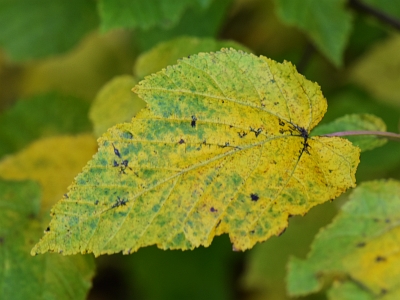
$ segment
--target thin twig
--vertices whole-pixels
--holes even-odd
[[[363,12],[365,13],[373,16],[379,20],[390,25],[395,28],[395,29],[400,30],[400,20],[397,19],[373,7],[365,4],[362,2],[358,0],[349,0],[349,3],[348,1],[350,7],[357,11]]]
[[[346,131],[342,132],[338,132],[329,134],[320,135],[323,136],[327,137],[340,136],[344,136],[363,135],[374,135],[379,137],[386,138],[393,140],[400,141],[400,134],[398,134],[390,132],[372,131]]]

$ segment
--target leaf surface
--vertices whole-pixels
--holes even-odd
[[[355,184],[355,171],[359,161],[359,150],[345,139],[311,137],[306,141],[302,134],[312,129],[319,122],[326,110],[326,102],[317,84],[308,81],[288,62],[280,64],[264,57],[259,57],[239,51],[225,49],[215,53],[201,53],[182,60],[176,65],[146,78],[133,89],[148,103],[148,109],[141,112],[129,123],[120,124],[110,129],[99,140],[100,149],[69,188],[68,199],[60,200],[52,211],[52,228],[32,250],[32,254],[62,250],[65,255],[80,252],[92,252],[96,255],[119,252],[130,253],[142,247],[155,244],[161,249],[192,249],[201,245],[208,246],[215,235],[228,234],[235,250],[244,250],[285,230],[289,215],[303,215],[313,206],[334,198]]]
[[[91,284],[91,279],[94,274],[94,262],[93,257],[85,256],[76,256],[64,257],[59,255],[49,254],[34,258],[28,254],[33,244],[35,239],[39,238],[43,231],[43,225],[38,215],[40,207],[40,189],[38,185],[30,181],[14,182],[0,180],[0,294],[3,299],[21,300],[26,299],[38,300],[45,299],[85,299]]]
[[[346,115],[337,119],[330,123],[317,126],[313,132],[313,135],[320,135],[337,132],[348,131],[379,131],[386,132],[386,125],[382,119],[376,116],[369,114],[353,114],[351,115]],[[359,136],[347,136],[345,137],[353,143],[353,145],[360,147],[361,151],[365,151],[374,149],[383,145],[387,142],[387,139],[380,138],[376,136],[370,135],[361,135]]]
[[[135,85],[137,82],[131,75],[124,75],[116,77],[107,83],[98,93],[90,109],[89,116],[93,124],[94,132],[97,137],[104,133],[108,128],[121,122],[128,121],[145,106],[145,103],[135,94],[131,91],[131,87]]]
[[[345,1],[341,0],[326,0],[322,1],[316,0],[294,1],[288,0],[275,0],[278,13],[282,20],[288,24],[296,26],[305,31],[311,38],[319,50],[332,62],[337,66],[342,66],[342,61],[343,53],[352,29],[352,18],[350,13],[345,10]]]
[[[365,294],[365,290],[374,299],[396,299],[400,294],[400,263],[399,248],[400,232],[399,227],[400,213],[400,182],[392,180],[387,181],[375,181],[364,183],[357,188],[352,194],[349,202],[344,205],[341,212],[330,225],[319,233],[313,243],[312,248],[306,260],[294,258],[289,262],[288,290],[291,295],[305,295],[321,289],[323,279],[332,276],[345,282],[353,282],[362,287],[361,294]],[[343,287],[335,287],[333,294],[347,293],[348,288],[354,292],[354,288],[343,285]]]
[[[87,161],[96,152],[96,142],[92,135],[88,134],[83,134],[76,136],[58,136],[40,139],[32,143],[28,147],[13,155],[8,156],[0,161],[0,178],[12,180],[22,180],[31,179],[40,183],[43,190],[43,195],[42,210],[46,211],[65,193],[65,189],[74,177],[82,168]]]
[[[28,0],[4,0],[0,2],[0,44],[7,52],[9,56],[15,60],[26,60],[43,57],[52,54],[62,53],[71,48],[88,32],[96,27],[98,22],[95,5],[95,2],[90,0],[73,0],[69,1],[57,0],[50,1],[44,0],[37,0],[34,4]]]

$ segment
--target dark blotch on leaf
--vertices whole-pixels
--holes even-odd
[[[247,133],[243,131],[244,132],[238,132],[239,137],[242,138],[246,136],[247,134]]]
[[[119,150],[113,145],[115,144],[112,144],[114,151],[115,155],[119,157],[120,159],[121,157]]]
[[[4,243],[4,237],[0,237],[0,245],[3,245]]]
[[[365,246],[367,244],[365,242],[361,242],[357,244],[357,245],[355,246],[360,248]]]
[[[98,205],[99,201],[100,200],[96,200],[95,203],[95,205]]]
[[[121,206],[125,206],[128,201],[127,199],[122,198],[122,199],[119,197],[117,197],[116,203],[112,205],[111,209],[112,208],[115,208]]]
[[[180,139],[178,143],[180,144],[184,144],[186,142],[182,139]]]
[[[382,256],[377,256],[375,259],[376,262],[379,262],[386,261],[386,258]]]
[[[118,167],[119,165],[114,159],[113,163],[113,167]]]
[[[210,210],[212,212],[216,212],[218,210],[213,207],[211,207]]]
[[[259,196],[257,194],[253,193],[251,195],[250,193],[251,200],[254,201],[258,201],[259,200]]]
[[[192,115],[192,117],[191,126],[194,127],[196,126],[196,122],[197,120],[196,116]]]
[[[47,227],[45,231],[45,232],[49,232],[50,231],[50,227]]]

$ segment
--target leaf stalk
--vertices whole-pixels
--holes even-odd
[[[399,141],[400,143],[400,134],[390,132],[372,131],[366,131],[360,130],[362,131],[348,131],[338,132],[327,134],[321,135],[326,137],[341,136],[345,136],[364,135],[374,135],[378,137],[385,138],[392,140]]]

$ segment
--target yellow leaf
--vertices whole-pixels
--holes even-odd
[[[225,49],[215,53],[201,53],[182,60],[177,64],[147,78],[133,89],[148,103],[148,109],[141,112],[129,123],[120,124],[108,130],[99,140],[100,149],[69,188],[69,198],[59,201],[52,211],[51,232],[47,233],[32,250],[33,254],[54,251],[70,254],[92,252],[96,255],[119,252],[130,253],[146,246],[155,244],[162,249],[192,249],[201,245],[208,246],[216,235],[228,233],[234,250],[245,250],[260,242],[280,233],[287,227],[287,220],[290,215],[304,215],[311,207],[336,197],[355,184],[355,173],[359,160],[359,150],[348,141],[340,138],[309,137],[308,133],[321,119],[326,110],[326,102],[317,84],[307,81],[288,61],[281,64],[264,57],[259,57],[239,51]]]
[[[92,135],[88,134],[84,134],[76,136],[60,136],[41,139],[33,143],[23,150],[0,161],[0,175],[3,179],[16,180],[30,179],[40,182],[43,192],[42,205],[43,212],[56,202],[57,199],[60,199],[65,192],[68,185],[74,177],[82,168],[87,161],[96,152],[96,142]]]

